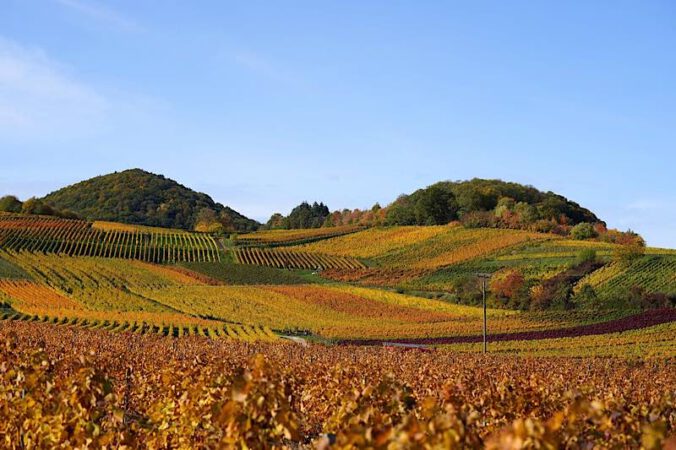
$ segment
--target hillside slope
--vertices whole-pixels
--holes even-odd
[[[210,196],[192,190],[168,178],[138,169],[132,169],[92,178],[61,189],[47,195],[43,200],[56,208],[70,210],[89,220],[103,220],[150,226],[187,229],[192,229],[201,210],[205,208],[211,209],[219,216],[227,215],[235,230],[241,231],[257,229],[258,223],[215,201]]]

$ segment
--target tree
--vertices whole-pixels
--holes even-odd
[[[324,226],[331,226],[336,224],[333,217],[326,222],[331,214],[326,204],[314,202],[311,206],[308,202],[304,201],[293,209],[289,215],[285,217],[278,213],[274,214],[267,223],[267,228],[272,229],[289,229],[318,228]]]
[[[576,259],[576,265],[579,265],[588,261],[593,262],[597,261],[597,255],[596,251],[592,247],[587,249],[583,249],[578,252]]]
[[[505,269],[495,273],[491,278],[490,283],[490,290],[496,297],[506,299],[511,299],[517,296],[522,289],[525,283],[525,279],[522,273],[517,269]]]
[[[437,185],[433,185],[421,193],[415,205],[415,215],[417,224],[422,225],[440,225],[448,223],[457,217],[457,204],[453,193]]]
[[[486,211],[473,211],[462,215],[461,220],[462,224],[467,228],[484,228],[495,227],[496,221],[495,215],[493,213]]]
[[[585,283],[574,296],[574,302],[577,304],[592,306],[598,301],[597,295],[593,287],[589,284]]]
[[[616,246],[613,256],[614,260],[621,263],[627,264],[639,258],[645,254],[645,242],[641,239],[624,244]]]
[[[235,222],[231,214],[224,210],[220,212],[218,218],[218,222],[222,225],[222,229],[217,231],[233,232],[236,231]]]
[[[16,197],[12,195],[8,195],[0,198],[0,211],[5,212],[15,213],[19,213],[22,211],[22,207],[23,203]]]
[[[513,198],[507,197],[501,197],[498,201],[498,203],[494,210],[495,216],[501,219],[505,214],[513,211],[515,207],[515,202]]]
[[[538,219],[537,210],[534,206],[524,202],[518,202],[514,207],[514,211],[517,215],[521,223],[525,225],[530,224],[534,222]]]
[[[274,213],[270,218],[265,226],[269,229],[281,229],[286,228],[285,224],[285,220],[284,216],[280,213]]]
[[[574,239],[580,240],[584,240],[594,238],[598,236],[597,232],[592,224],[587,222],[583,222],[574,226],[570,231],[570,236]]]
[[[385,225],[416,225],[416,218],[415,213],[409,202],[408,196],[402,195],[392,204],[388,208],[385,221]]]
[[[223,225],[220,221],[215,211],[209,208],[203,208],[198,212],[195,227],[195,231],[202,232],[207,232],[212,233],[225,231]]]
[[[25,214],[42,215],[54,215],[54,209],[44,203],[40,200],[33,197],[23,203],[21,212]]]

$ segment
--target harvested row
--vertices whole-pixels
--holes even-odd
[[[91,256],[113,258],[136,259],[149,262],[202,262],[221,261],[216,242],[208,235],[184,232],[156,232],[127,230],[120,228],[96,229],[89,223],[84,221],[36,216],[27,216],[11,214],[0,214],[0,248],[7,250],[65,254],[71,256]]]
[[[274,341],[279,337],[267,327],[242,325],[236,324],[205,326],[196,324],[156,324],[152,322],[138,321],[122,321],[102,319],[92,319],[77,317],[53,316],[29,314],[11,311],[0,314],[0,321],[19,321],[50,324],[60,326],[68,326],[117,332],[126,332],[140,334],[158,334],[164,336],[178,337],[187,336],[201,336],[213,339],[221,339],[253,342],[258,341]]]
[[[242,264],[266,266],[279,268],[300,269],[358,269],[365,268],[365,265],[355,258],[340,256],[334,256],[318,254],[262,248],[243,248],[235,250],[236,261]]]

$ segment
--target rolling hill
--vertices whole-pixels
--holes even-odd
[[[95,177],[58,190],[47,195],[42,200],[46,203],[60,210],[68,210],[87,220],[100,220],[169,228],[194,229],[200,213],[205,208],[211,210],[219,217],[226,217],[235,231],[250,231],[258,228],[258,223],[215,201],[207,194],[196,192],[168,178],[139,169],[132,169]]]

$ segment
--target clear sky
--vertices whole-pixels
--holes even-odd
[[[323,200],[332,209],[367,207],[440,180],[488,177],[515,181],[558,192],[593,210],[612,227],[638,230],[650,245],[676,247],[676,3],[672,1],[370,1],[284,1],[0,0],[0,194],[42,195],[71,182],[134,166],[166,175],[256,219],[265,220],[275,211],[286,213],[301,200]]]

